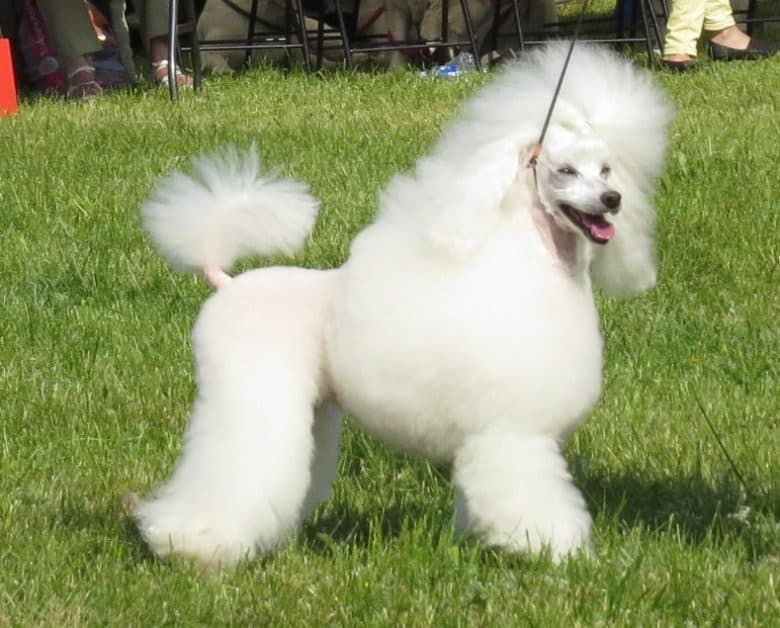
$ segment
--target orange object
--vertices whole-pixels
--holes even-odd
[[[15,80],[13,63],[11,53],[10,40],[6,38],[0,38],[0,115],[15,114],[18,110],[18,99]]]

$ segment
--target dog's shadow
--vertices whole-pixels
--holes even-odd
[[[437,467],[426,462],[400,456],[392,465],[395,469],[403,469],[404,480],[389,480],[393,486],[383,487],[380,494],[375,486],[355,488],[355,471],[350,463],[343,464],[337,481],[351,486],[349,490],[339,490],[338,485],[332,500],[318,509],[302,526],[300,540],[307,549],[319,553],[330,554],[344,547],[365,549],[375,545],[392,543],[406,535],[424,536],[430,543],[451,542],[453,535],[452,507],[453,495],[448,479],[449,469]]]
[[[578,469],[575,464],[574,481],[585,494],[588,506],[598,525],[613,527],[627,534],[639,527],[649,537],[660,538],[671,534],[680,542],[692,547],[705,543],[742,545],[750,561],[757,561],[766,555],[780,555],[780,537],[777,527],[780,516],[780,490],[771,490],[760,493],[746,493],[745,489],[735,478],[725,476],[715,484],[698,474],[672,476],[654,479],[650,473],[606,474]],[[319,511],[302,529],[302,541],[309,551],[329,554],[344,546],[366,548],[379,540],[392,541],[414,529],[427,538],[433,537],[435,542],[453,533],[451,505],[443,495],[431,512],[431,502],[422,495],[407,495],[403,501],[394,501],[383,507],[380,514],[371,514],[351,506],[348,498],[341,497]],[[447,470],[436,469],[442,480],[438,490],[451,492],[446,479]]]
[[[707,480],[700,474],[655,476],[652,472],[639,469],[627,473],[615,474],[577,470],[575,465],[575,481],[585,494],[588,505],[595,518],[627,531],[640,527],[648,534],[658,536],[672,534],[681,542],[694,547],[705,542],[717,544],[741,544],[752,562],[766,555],[780,553],[780,539],[776,523],[780,514],[780,492],[775,488],[761,492],[744,487],[734,476],[727,474],[716,480]]]
[[[107,556],[113,556],[116,561],[124,563],[128,570],[134,570],[135,566],[149,563],[154,557],[144,542],[133,520],[125,510],[120,497],[111,497],[107,499],[92,499],[73,493],[64,495],[57,501],[46,505],[50,529],[50,534],[53,538],[66,540],[68,544],[78,546],[80,555],[83,559],[74,564],[74,568],[85,573],[94,569],[94,565]]]
[[[319,554],[328,555],[347,547],[365,549],[382,540],[387,541],[399,538],[415,518],[417,509],[411,509],[394,504],[382,510],[381,514],[372,517],[351,507],[349,503],[337,502],[331,506],[324,508],[303,524],[301,532],[301,542],[307,549]]]
[[[726,475],[717,482],[707,481],[697,473],[656,478],[640,469],[630,473],[612,474],[604,470],[590,471],[583,459],[572,464],[576,484],[582,489],[597,525],[624,530],[626,534],[639,527],[644,534],[660,538],[671,534],[681,542],[693,547],[703,543],[741,545],[750,561],[780,555],[780,536],[777,522],[780,517],[780,492],[777,487],[759,492],[746,492],[736,478]],[[422,538],[435,544],[456,542],[452,524],[452,490],[447,479],[448,471],[415,461],[413,475],[424,474],[427,491],[389,490],[389,500],[376,507],[377,499],[362,502],[360,494],[337,491],[336,498],[319,509],[302,527],[296,541],[305,551],[327,556],[349,549],[363,549],[393,543],[404,535]],[[69,533],[85,533],[95,540],[93,550],[97,553],[116,552],[118,543],[129,565],[155,560],[141,538],[132,519],[123,510],[120,502],[98,505],[70,499],[53,506],[52,521]],[[352,470],[342,467],[342,476]]]

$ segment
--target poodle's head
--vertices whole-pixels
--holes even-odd
[[[544,147],[535,167],[537,191],[543,208],[551,217],[559,229],[572,232],[591,243],[602,246],[607,244],[616,234],[615,226],[611,220],[621,209],[622,194],[615,184],[608,148],[604,141],[592,134],[561,126],[552,126],[545,140]]]
[[[552,236],[557,245],[575,247],[576,251],[566,251],[570,258],[584,260],[596,282],[610,294],[625,295],[645,290],[655,285],[656,273],[653,237],[652,183],[625,158],[622,145],[587,121],[568,116],[552,124],[548,131],[535,167],[535,190],[539,203],[560,237]]]
[[[651,288],[656,281],[653,198],[657,179],[662,172],[672,108],[651,75],[612,50],[579,44],[575,48],[562,85],[560,81],[569,46],[562,42],[525,54],[466,104],[463,116],[452,124],[429,157],[418,163],[415,185],[426,182],[425,205],[429,210],[431,236],[446,243],[454,250],[473,251],[493,232],[511,204],[523,209],[537,201],[545,210],[539,214],[555,229],[550,234],[556,246],[576,247],[572,259],[589,268],[596,283],[613,295],[626,295]],[[420,189],[410,185],[402,199],[401,184],[391,193],[399,206],[420,207]],[[526,167],[548,113],[551,119],[536,166],[536,181]],[[553,95],[561,87],[551,112]]]

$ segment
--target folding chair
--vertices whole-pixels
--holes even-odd
[[[169,50],[169,86],[172,101],[178,100],[178,91],[175,79],[175,66],[174,61],[177,54],[189,51],[191,54],[195,87],[199,88],[201,80],[201,64],[200,55],[201,51],[245,50],[248,60],[252,50],[275,49],[297,49],[301,51],[307,73],[311,71],[311,65],[302,0],[288,0],[288,16],[283,27],[277,31],[271,24],[271,29],[258,32],[258,22],[257,13],[259,0],[252,0],[249,16],[247,35],[245,39],[231,40],[209,40],[199,41],[197,34],[197,21],[192,0],[185,0],[187,17],[183,22],[180,18],[178,0],[169,0],[170,9]],[[183,34],[187,34],[192,42],[189,46],[181,45],[179,37]],[[293,35],[297,36],[297,41],[293,41]]]
[[[656,64],[655,47],[662,51],[663,40],[657,14],[652,0],[617,0],[614,15],[607,17],[583,18],[583,30],[579,37],[581,41],[622,46],[629,44],[645,44],[651,66]],[[497,0],[493,37],[497,37],[498,25],[506,19],[509,11],[513,12],[514,34],[517,38],[519,49],[523,50],[525,46],[543,44],[551,35],[557,37],[565,36],[576,21],[571,23],[571,27],[564,22],[545,24],[544,32],[532,33],[524,32],[520,19],[520,9],[518,0],[510,0],[509,7],[501,10],[501,0]],[[666,5],[662,3],[662,17],[666,17]],[[573,4],[565,1],[556,4]],[[591,28],[598,26],[606,28]]]
[[[780,15],[768,15],[764,16],[760,15],[758,0],[749,0],[746,9],[734,10],[735,17],[738,23],[746,25],[746,33],[751,36],[754,34],[754,25],[758,24],[773,23],[780,22]]]
[[[351,18],[348,22],[345,16],[342,0],[333,0],[338,22],[338,27],[348,68],[354,68],[354,54],[388,51],[425,51],[446,48],[468,48],[473,55],[478,70],[480,62],[478,43],[475,34],[468,5],[468,0],[459,0],[460,6],[463,16],[467,35],[467,39],[457,41],[449,39],[449,25],[448,21],[450,0],[442,0],[442,20],[441,37],[429,40],[393,41],[376,41],[376,37],[366,36],[356,31],[354,25],[359,24],[360,0],[353,0],[350,14]]]

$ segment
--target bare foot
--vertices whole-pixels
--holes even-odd
[[[152,64],[152,83],[155,85],[168,85],[168,54],[169,50],[167,36],[163,35],[150,39],[149,46],[149,53]],[[176,83],[179,88],[193,87],[194,82],[192,77],[182,72],[178,65],[175,70]]]
[[[103,93],[102,87],[95,81],[95,69],[87,59],[83,56],[78,56],[69,62],[66,67],[68,83],[68,98],[72,100],[85,100],[100,97]]]
[[[168,64],[166,59],[161,61],[152,63],[152,83],[156,86],[163,85],[167,86],[169,81]],[[177,65],[175,72],[175,77],[176,83],[179,88],[190,88],[194,86],[194,81],[192,77],[182,72]]]
[[[685,62],[691,62],[695,61],[696,57],[686,54],[678,53],[680,54],[674,54],[664,55],[662,58],[664,61],[684,63]]]
[[[712,35],[710,40],[716,44],[737,50],[746,50],[749,46],[752,39],[735,25],[720,31]]]

